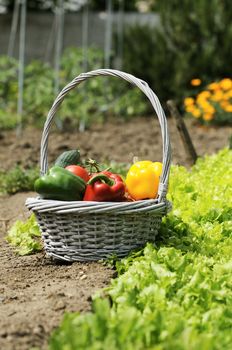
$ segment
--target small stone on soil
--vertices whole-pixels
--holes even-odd
[[[59,300],[54,307],[55,312],[56,311],[60,310],[65,309],[66,305],[64,302],[65,301]]]

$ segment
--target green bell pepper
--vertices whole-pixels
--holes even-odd
[[[58,166],[53,166],[48,172],[48,173],[41,177],[36,180],[34,186],[36,192],[39,193],[40,197],[46,199],[51,199],[62,200],[67,201],[82,200],[85,192],[86,184],[84,180],[78,176],[63,168]]]

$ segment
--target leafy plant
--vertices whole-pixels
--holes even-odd
[[[83,120],[87,126],[92,123],[93,119],[103,123],[106,117],[113,115],[127,119],[133,116],[139,115],[143,115],[149,112],[149,103],[143,98],[142,94],[137,88],[133,88],[128,84],[115,78],[101,77],[96,77],[82,83],[72,92],[66,97],[61,108],[60,115],[61,120],[65,121],[67,118],[75,123],[78,123]],[[68,48],[64,53],[62,60],[62,71],[61,76],[64,85],[83,71],[83,51],[79,48]],[[93,70],[101,68],[103,65],[104,56],[102,50],[94,48],[89,48],[88,53],[87,70]]]
[[[119,82],[118,79],[111,78],[109,83],[109,78],[99,77],[93,78],[79,85],[78,88],[68,94],[58,112],[58,125],[62,127],[71,124],[71,128],[75,127],[84,122],[87,127],[93,122],[103,122],[106,117],[113,115],[120,117],[127,118],[135,115],[146,114],[149,109],[149,105],[146,100],[141,98],[141,93],[124,82]],[[25,68],[23,107],[24,111],[22,120],[24,125],[31,124],[39,126],[43,125],[48,112],[55,98],[54,84],[55,78],[55,73],[49,64],[38,61],[31,61]],[[0,111],[0,127],[6,129],[12,128],[18,123],[17,110],[18,85],[17,78],[18,62],[7,57],[2,56],[0,59],[0,68],[2,68],[0,75],[0,100],[2,108]],[[83,52],[81,48],[67,48],[64,53],[61,60],[61,68],[59,78],[59,82],[60,90],[77,76],[84,71],[83,62]],[[104,58],[102,50],[95,48],[89,48],[87,56],[87,70],[94,70],[102,67]]]
[[[107,169],[105,168],[109,167],[111,172],[114,173],[119,174],[124,177],[125,177],[129,169],[130,165],[126,163],[121,163],[113,161],[111,161],[103,167],[102,165],[102,168]]]
[[[98,294],[94,297],[92,313],[84,314],[66,314],[60,326],[51,336],[49,349],[110,349],[114,350],[123,349],[174,349],[230,349],[232,340],[232,313],[231,264],[232,248],[232,171],[230,165],[232,161],[232,151],[225,149],[215,155],[198,160],[197,164],[189,171],[183,167],[173,167],[170,175],[169,198],[173,204],[173,211],[165,218],[156,246],[148,243],[143,250],[117,262],[117,268],[119,275],[104,292],[105,298]]]
[[[34,190],[34,181],[38,178],[39,174],[39,172],[38,168],[33,168],[25,169],[19,166],[16,166],[7,172],[3,171],[0,171],[0,194],[13,194],[22,191],[29,191]]]
[[[26,124],[31,123],[41,125],[41,118],[44,123],[47,112],[53,101],[53,87],[54,73],[49,65],[38,61],[32,61],[25,67],[24,86],[24,93],[23,97],[24,107],[23,123]],[[0,126],[4,129],[11,129],[17,125],[19,118],[17,114],[18,86],[17,76],[18,72],[18,61],[9,57],[4,56],[0,56],[0,66],[1,70],[0,77],[0,100],[2,108],[0,111]]]
[[[100,116],[99,109],[104,102],[104,82],[100,79],[94,78],[96,79],[91,79],[81,84],[72,92],[66,97],[63,103],[60,114],[60,118],[63,122],[67,119],[71,120],[72,123],[77,124],[82,121],[88,126],[95,117],[98,121]],[[62,56],[61,67],[62,68],[61,75],[61,81],[63,86],[65,85],[77,76],[83,72],[83,52],[81,48],[67,48]],[[96,48],[89,48],[87,54],[87,65],[86,70],[94,70],[102,67],[104,58],[103,51]]]
[[[11,112],[8,110],[1,110],[0,108],[0,124],[1,130],[8,130],[16,128],[19,119],[17,114],[15,112]]]
[[[42,250],[41,235],[38,224],[37,223],[34,214],[33,214],[24,222],[20,220],[17,220],[10,229],[7,235],[6,239],[12,246],[16,248],[16,252],[20,255],[28,255]]]
[[[130,73],[147,82],[162,101],[165,101],[176,96],[175,72],[173,67],[175,59],[174,53],[170,51],[167,45],[166,39],[161,32],[148,25],[135,25],[127,28],[124,35],[124,45],[123,66],[123,70]]]
[[[83,72],[84,67],[83,66],[83,52],[82,48],[74,47],[68,47],[64,52],[62,56],[61,63],[61,77],[65,81],[71,81],[75,77]],[[86,70],[93,70],[102,68],[104,59],[104,54],[102,50],[95,47],[89,47],[87,51],[87,65]]]
[[[48,111],[51,106],[53,102],[54,96],[54,72],[49,65],[40,61],[31,61],[25,68],[24,93],[24,99],[25,117],[24,119],[26,123],[31,123],[39,125],[43,125],[47,115]]]
[[[16,80],[18,69],[18,61],[13,58],[4,56],[0,56],[0,105],[2,106],[3,110],[4,111],[6,107],[9,108],[9,111],[14,110],[15,102],[16,100],[17,102],[17,80]]]
[[[156,27],[146,26],[133,26],[126,31],[124,41],[124,55],[123,59],[124,65],[123,69],[128,71],[146,80],[163,101],[171,98],[176,99],[180,102],[184,96],[188,96],[191,91],[189,83],[193,78],[198,77],[206,84],[214,80],[218,80],[224,77],[231,77],[232,73],[230,62],[230,58],[232,53],[232,49],[230,44],[232,39],[232,3],[228,0],[212,0],[214,1],[201,0],[191,1],[187,0],[183,0],[180,7],[178,0],[164,0],[155,3],[156,11],[160,18],[160,22]]]
[[[113,102],[112,111],[112,115],[116,115],[117,117],[124,116],[124,119],[128,120],[129,119],[133,117],[138,115],[142,116],[151,113],[152,108],[143,95],[141,91],[137,88],[131,88],[127,90],[129,91],[125,91],[125,94],[119,96],[118,99],[116,97],[114,104]]]

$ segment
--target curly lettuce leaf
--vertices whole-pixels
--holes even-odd
[[[34,214],[33,214],[24,222],[20,220],[17,220],[10,229],[6,238],[11,245],[16,248],[16,252],[20,255],[28,255],[42,250],[41,233],[38,225],[35,218]]]

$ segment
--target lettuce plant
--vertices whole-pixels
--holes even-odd
[[[93,311],[82,315],[77,313],[66,314],[59,328],[52,334],[49,345],[50,350],[69,349],[113,350],[134,349],[167,350],[230,349],[232,341],[232,189],[232,150],[225,149],[215,155],[198,160],[197,164],[189,171],[182,167],[172,167],[168,197],[173,202],[173,210],[163,221],[161,230],[156,245],[148,244],[143,250],[117,262],[118,277],[112,281],[109,287],[105,289],[104,296],[98,293],[93,299]]]

